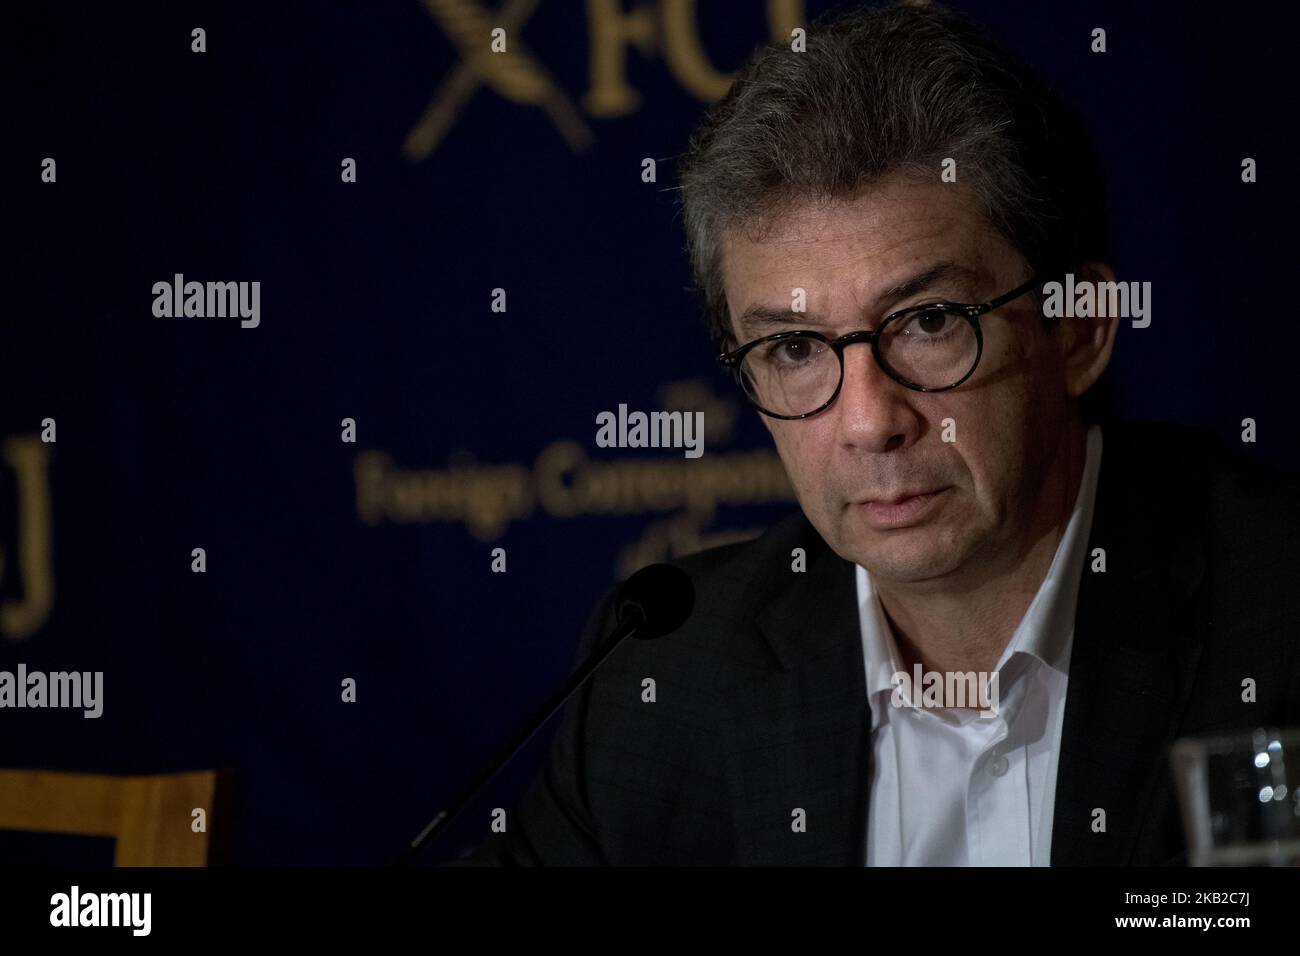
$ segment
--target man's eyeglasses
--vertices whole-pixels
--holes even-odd
[[[984,304],[931,303],[908,307],[885,317],[875,330],[858,330],[833,339],[811,330],[786,331],[759,338],[718,357],[718,362],[732,369],[748,400],[763,414],[780,419],[802,419],[822,411],[838,398],[844,379],[843,348],[859,342],[870,343],[876,362],[890,378],[913,391],[935,392],[953,389],[971,377],[982,355],[983,339],[978,318],[1035,288],[1045,280],[1036,278]]]

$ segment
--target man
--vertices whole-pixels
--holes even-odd
[[[1300,663],[1296,655],[1297,485],[1265,474],[1193,430],[1115,423],[1101,401],[1119,318],[1044,318],[1043,285],[1071,273],[1078,282],[1110,282],[1100,184],[1078,125],[1032,77],[963,20],[930,6],[866,10],[810,29],[806,53],[769,46],[747,66],[691,145],[681,179],[691,256],[718,351],[764,419],[794,485],[802,511],[753,542],[709,550],[679,562],[696,583],[696,610],[674,635],[621,647],[566,713],[544,772],[470,863],[970,865],[1161,864],[1186,858],[1167,756],[1176,737],[1300,721]],[[929,696],[900,674],[987,677],[978,701]],[[595,611],[578,653],[584,658],[612,628],[610,596]]]

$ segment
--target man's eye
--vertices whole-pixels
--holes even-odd
[[[765,357],[768,362],[780,366],[795,366],[806,363],[813,358],[824,344],[814,339],[796,337],[772,343],[765,348]]]
[[[957,317],[950,313],[941,309],[931,309],[918,312],[909,318],[905,323],[902,331],[906,335],[914,335],[920,337],[938,337],[952,330],[952,325],[957,322]]]

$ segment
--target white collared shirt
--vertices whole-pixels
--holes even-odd
[[[867,570],[856,567],[867,691],[872,714],[873,765],[865,862],[870,866],[926,865],[1049,866],[1056,777],[1078,588],[1085,561],[1101,458],[1102,432],[1096,423],[1089,428],[1085,466],[1071,517],[1043,582],[995,667],[998,676],[996,716],[980,717],[976,709],[892,707],[901,657]],[[920,702],[919,687],[910,699]]]

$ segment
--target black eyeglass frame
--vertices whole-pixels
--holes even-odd
[[[967,304],[939,301],[910,306],[886,316],[874,330],[857,330],[833,339],[813,330],[789,330],[756,339],[736,349],[717,356],[717,361],[734,372],[737,383],[749,402],[764,415],[781,420],[799,420],[818,414],[835,402],[842,389],[844,378],[843,348],[859,342],[868,342],[878,365],[889,378],[911,390],[928,393],[947,391],[958,387],[971,377],[978,366],[983,351],[983,338],[979,318],[1046,282],[1044,275],[1037,275],[1028,282],[985,303]],[[763,408],[749,395],[742,382],[740,364],[748,352],[757,346],[794,337],[813,338],[829,346],[836,354],[840,369],[838,382],[830,398],[816,409],[797,415],[781,415]],[[941,311],[958,315],[970,323],[976,336],[977,350],[970,369],[954,383],[943,386],[923,386],[906,379],[882,360],[879,343],[882,332],[893,322],[929,311]]]

